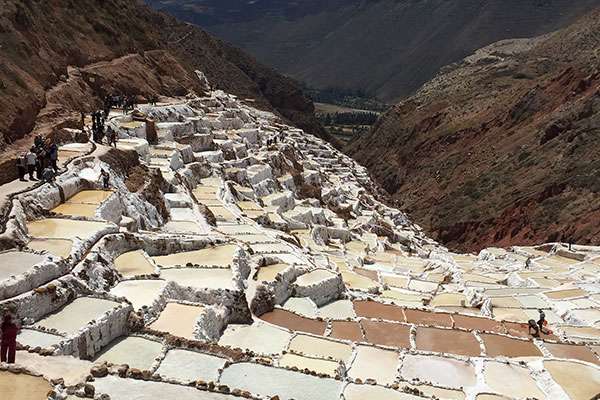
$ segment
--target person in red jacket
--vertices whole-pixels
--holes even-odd
[[[16,345],[16,340],[19,329],[17,325],[13,322],[11,314],[7,314],[4,318],[2,325],[0,326],[1,332],[0,359],[2,362],[15,363]]]

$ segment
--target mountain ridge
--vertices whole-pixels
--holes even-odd
[[[414,95],[397,104],[380,119],[370,133],[351,143],[347,151],[370,169],[377,180],[413,218],[438,240],[462,250],[475,250],[492,245],[504,246],[542,241],[575,241],[583,243],[600,243],[600,231],[595,227],[600,218],[599,187],[597,178],[600,143],[597,138],[600,129],[600,10],[596,10],[569,27],[534,39],[506,40],[480,50],[457,64],[448,67]]]

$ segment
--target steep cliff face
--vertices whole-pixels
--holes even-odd
[[[497,43],[481,50],[457,64],[447,68],[415,95],[400,103],[383,116],[371,132],[350,145],[348,151],[365,165],[410,215],[440,241],[467,250],[476,250],[487,245],[504,245],[559,240],[600,244],[600,161],[600,11],[595,11],[568,28],[534,39],[510,40]]]
[[[492,1],[470,0],[451,1],[445,0],[272,0],[249,1],[229,0],[145,0],[151,6],[173,13],[183,19],[198,24],[256,56],[259,60],[315,88],[361,89],[386,101],[392,101],[411,94],[436,74],[440,67],[460,60],[477,49],[502,39],[530,37],[546,33],[565,26],[600,4],[600,0],[512,0]]]
[[[258,107],[277,110],[280,114],[308,131],[319,135],[324,134],[313,115],[313,104],[304,97],[296,83],[257,63],[253,58],[209,35],[199,28],[179,21],[172,17],[155,12],[137,1],[115,0],[100,1],[86,0],[1,0],[0,5],[0,150],[33,131],[46,133],[60,127],[75,125],[80,111],[90,111],[99,105],[100,96],[112,91],[150,95],[183,95],[188,88],[201,92],[193,70],[198,69],[204,72],[212,83],[243,98],[253,97]]]

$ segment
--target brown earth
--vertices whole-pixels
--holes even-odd
[[[458,64],[450,66],[413,96],[396,105],[380,119],[371,132],[350,144],[346,151],[368,167],[379,183],[391,194],[399,207],[407,211],[415,222],[421,224],[431,236],[455,249],[475,251],[490,245],[505,246],[553,241],[567,241],[591,244],[600,244],[600,10],[596,10],[568,28],[538,38],[502,41],[483,49]]]
[[[89,112],[99,108],[105,94],[116,92],[146,96],[150,95],[181,96],[192,90],[201,95],[202,89],[194,71],[202,70],[214,86],[235,94],[243,99],[252,98],[256,107],[275,111],[296,125],[311,133],[324,136],[324,132],[313,115],[314,107],[294,82],[257,63],[253,58],[208,34],[199,28],[179,21],[172,17],[153,11],[137,1],[115,0],[100,1],[84,0],[0,0],[0,150],[4,151],[0,158],[0,183],[13,179],[15,174],[12,162],[16,153],[30,147],[32,134],[55,135],[63,128],[79,128],[80,111]]]

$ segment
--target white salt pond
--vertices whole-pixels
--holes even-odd
[[[296,280],[296,284],[300,286],[309,286],[320,282],[329,279],[333,278],[337,275],[328,270],[322,269],[316,269],[306,274],[299,276]]]
[[[331,319],[344,320],[348,318],[356,318],[353,305],[350,300],[337,300],[330,303],[319,308],[318,312],[321,318],[327,319]]]
[[[142,275],[149,275],[155,273],[155,266],[150,262],[149,257],[143,250],[137,250],[120,254],[114,261],[115,268],[123,277],[132,277]]]
[[[193,340],[195,339],[194,332],[197,324],[197,320],[204,311],[203,306],[189,305],[185,305],[177,303],[167,303],[166,307],[161,313],[158,319],[151,324],[150,324],[149,328],[155,330],[169,333],[173,335]]]
[[[198,288],[202,288],[217,289],[221,288],[226,289],[233,289],[233,276],[232,271],[228,268],[173,268],[169,269],[161,269],[161,278],[162,278],[168,281],[173,281],[182,286],[188,286]]]
[[[229,325],[222,335],[219,341],[219,345],[235,347],[251,350],[256,353],[268,355],[271,354],[281,354],[286,348],[292,335],[289,332],[261,322],[256,322],[251,325]]]
[[[162,290],[166,285],[166,282],[162,280],[130,280],[126,281],[122,281],[109,291],[112,294],[119,297],[126,297],[131,303],[136,311],[144,306],[151,306],[154,301],[159,297]]]
[[[350,377],[364,381],[370,378],[375,380],[378,384],[387,385],[394,383],[398,374],[399,358],[398,353],[369,346],[357,346],[356,355],[349,369],[348,374]]]
[[[39,255],[34,253],[17,251],[8,251],[0,253],[0,281],[10,278],[12,276],[18,276],[32,269],[34,265],[38,264],[45,260],[46,256]]]
[[[88,297],[81,297],[74,300],[58,311],[38,321],[35,325],[49,329],[54,329],[59,332],[69,335],[73,334],[93,320],[97,319],[105,313],[117,307],[119,303],[103,299]]]
[[[401,375],[404,380],[412,380],[417,379],[422,382],[428,382],[437,385],[453,388],[460,388],[474,386],[477,381],[474,367],[467,362],[446,358],[433,356],[409,355],[404,358],[401,369]]]
[[[199,250],[185,252],[175,253],[163,256],[156,256],[152,257],[157,264],[163,267],[184,266],[189,263],[193,264],[209,266],[228,266],[232,263],[234,255],[238,248],[236,245],[224,245],[222,246],[209,247]]]
[[[185,382],[190,381],[202,380],[206,382],[217,381],[219,374],[218,370],[223,368],[227,360],[219,357],[187,350],[175,349],[171,349],[166,355],[156,373],[169,379],[174,379]]]
[[[52,334],[31,329],[22,329],[19,333],[17,338],[17,342],[24,346],[29,346],[32,348],[38,347],[45,348],[49,348],[58,344],[64,337]]]
[[[302,298],[290,297],[284,304],[282,308],[295,313],[312,319],[317,318],[317,308],[314,302],[309,298],[305,297]]]
[[[360,385],[351,383],[344,389],[344,396],[345,400],[365,400],[369,399],[378,400],[423,400],[422,397],[415,396],[379,386],[367,385]]]
[[[131,368],[136,368],[142,370],[151,370],[154,363],[161,353],[163,347],[161,343],[139,337],[129,336],[124,338],[118,339],[112,343],[96,358],[95,362],[100,363],[107,362],[116,365],[128,364]]]
[[[262,396],[278,396],[282,399],[309,400],[339,400],[342,382],[327,378],[321,378],[287,370],[250,363],[239,363],[230,365],[223,371],[219,382],[233,388],[238,388]]]
[[[179,385],[166,383],[121,378],[109,375],[103,378],[96,378],[93,384],[96,389],[96,394],[108,394],[113,400],[151,400],[162,399],[169,400],[173,399],[182,400],[231,400],[231,396],[199,390],[193,387]]]
[[[23,351],[18,351],[16,355],[16,362],[20,365],[25,367],[31,372],[42,375],[49,380],[63,378],[67,386],[75,385],[85,381],[90,372],[92,365],[90,361],[81,360],[77,358],[69,356],[41,356],[35,353],[30,353]]]

